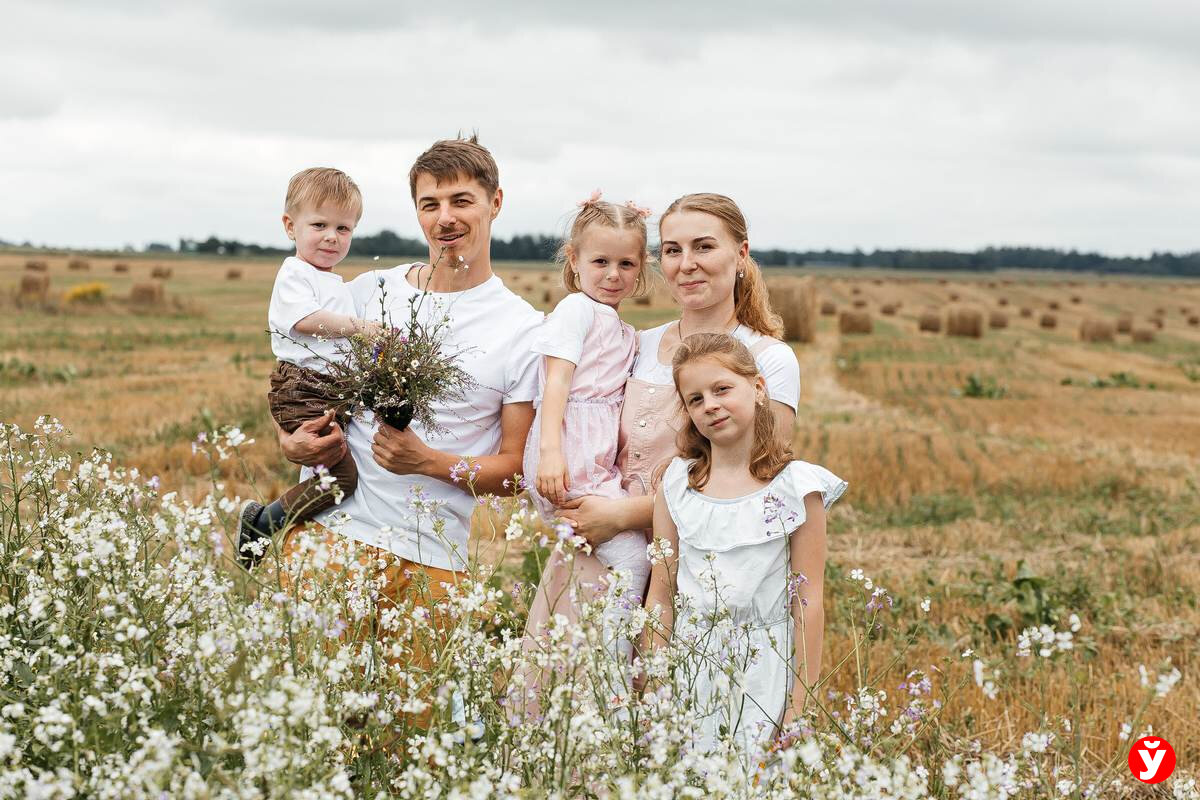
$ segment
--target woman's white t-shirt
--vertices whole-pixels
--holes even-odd
[[[769,398],[797,410],[800,392],[800,380],[799,363],[791,347],[782,341],[767,347],[757,355],[756,361],[765,381]],[[639,351],[632,374],[633,378],[650,383],[662,385],[673,385],[671,365],[661,363],[658,355],[661,341],[665,333],[678,322],[672,321],[651,329],[639,332]],[[730,334],[752,349],[764,336],[740,323]]]
[[[356,316],[355,306],[349,285],[344,282],[342,277],[331,270],[321,270],[292,255],[285,259],[277,274],[273,288],[268,311],[268,327],[271,333],[272,350],[277,359],[323,373],[328,372],[327,361],[339,360],[338,339],[301,334],[293,329],[296,323],[315,312],[323,310],[348,316]]]

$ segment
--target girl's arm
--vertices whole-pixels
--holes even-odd
[[[381,327],[378,322],[370,322],[351,316],[339,314],[324,310],[319,310],[301,319],[294,324],[293,329],[302,334],[316,336],[324,336],[330,338],[343,338],[359,333],[374,335],[380,331]]]
[[[660,485],[653,501],[653,521],[654,545],[661,549],[668,549],[669,555],[659,557],[653,564],[644,608],[653,614],[657,608],[660,618],[658,625],[651,621],[643,633],[640,653],[664,646],[669,642],[674,622],[674,600],[676,592],[676,581],[679,553],[678,534],[676,526],[666,506],[663,490]]]
[[[545,383],[542,397],[539,457],[536,487],[538,492],[556,506],[566,500],[566,492],[569,488],[567,470],[562,451],[561,435],[566,406],[576,364],[561,358],[545,356]]]
[[[820,492],[811,492],[805,498],[806,521],[790,536],[790,570],[795,588],[791,602],[792,614],[795,625],[794,631],[796,676],[792,693],[783,718],[784,727],[795,720],[803,710],[808,694],[806,687],[813,687],[819,679],[822,653],[824,621],[823,596],[823,578],[827,551],[826,532],[826,515]],[[797,573],[807,579],[801,583]]]

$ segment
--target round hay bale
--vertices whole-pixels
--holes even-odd
[[[17,301],[19,305],[42,304],[47,301],[50,279],[48,274],[39,273],[35,274],[23,274],[19,287]]]
[[[165,299],[164,285],[157,281],[134,283],[131,289],[129,299],[132,304],[142,306],[161,305]]]
[[[992,311],[989,315],[988,323],[990,329],[1000,329],[1007,328],[1009,321],[1007,314],[999,311]]]
[[[781,317],[785,329],[784,340],[804,343],[815,341],[817,313],[817,292],[815,282],[810,276],[800,279],[777,279],[767,283],[771,307]]]
[[[540,283],[545,284],[550,282],[551,277],[549,273],[543,272],[538,279]]]
[[[150,275],[153,278],[165,280],[171,278],[173,274],[173,267],[167,267],[163,265],[155,265],[152,269]]]
[[[1156,329],[1162,330],[1166,322],[1160,317],[1153,317],[1148,320],[1150,324],[1154,325]]]
[[[47,262],[40,260],[27,260],[24,265],[26,270],[36,272],[44,272],[48,271],[48,266]]]
[[[941,315],[934,311],[925,311],[920,316],[918,320],[918,330],[936,333],[941,331],[942,324]]]
[[[852,304],[854,308],[858,308],[859,309],[864,308],[868,305],[867,300],[860,298],[854,300]]]
[[[1132,341],[1136,343],[1151,343],[1155,341],[1155,330],[1148,328],[1137,327],[1132,330],[1131,335]]]
[[[852,287],[850,292],[851,294],[856,296],[861,294],[861,289],[858,287]]]
[[[950,292],[949,297],[950,301],[955,302],[961,299],[959,293],[955,292]]]
[[[1057,301],[1051,301],[1047,304],[1050,310],[1060,310],[1060,303]]]
[[[1077,295],[1072,295],[1069,301],[1073,304],[1079,304],[1082,302],[1082,298]]]
[[[1200,315],[1190,315],[1187,319],[1187,323],[1189,326],[1196,327],[1200,326]]]
[[[642,306],[650,306],[652,299],[649,294],[635,297],[633,301],[635,305]]]
[[[834,302],[826,300],[821,303],[820,308],[820,312],[822,316],[834,316],[837,312],[837,307]]]
[[[1162,307],[1157,307],[1154,312],[1154,316],[1160,317],[1165,316],[1167,312],[1166,308]]]
[[[1055,315],[1050,313],[1043,313],[1039,323],[1041,328],[1048,329],[1053,329],[1057,327],[1057,319]]]
[[[897,305],[893,303],[886,303],[881,306],[880,313],[885,316],[894,316],[897,311]]]
[[[884,282],[883,281],[882,279],[873,279],[872,283],[877,286],[882,286]]]
[[[1009,300],[1005,297],[1000,297],[997,302],[999,306],[1003,307],[1009,305]]]
[[[1097,343],[1114,341],[1116,329],[1114,324],[1106,320],[1092,319],[1085,319],[1081,324],[1079,333],[1081,341]]]
[[[80,258],[73,258],[68,261],[68,269],[72,271],[89,271],[91,265],[87,260]]]
[[[839,332],[843,334],[870,334],[873,330],[873,321],[870,312],[854,310],[843,310],[839,316]]]
[[[116,273],[127,273],[129,270],[129,265],[122,262],[118,262],[113,265],[113,271]]]
[[[1116,332],[1124,334],[1128,334],[1132,331],[1133,325],[1133,320],[1131,316],[1127,315],[1123,315],[1118,318],[1116,324]]]
[[[981,338],[983,334],[984,317],[980,310],[972,308],[959,307],[950,310],[947,317],[946,334],[952,336],[974,338]]]
[[[229,268],[226,272],[225,276],[227,280],[238,280],[242,278],[242,270],[234,268]]]
[[[1020,316],[1023,318],[1031,318],[1033,315],[1033,309],[1028,307],[1022,307],[1019,312]]]
[[[948,280],[943,278],[939,278],[937,281],[938,285],[943,285],[943,286],[948,284]]]

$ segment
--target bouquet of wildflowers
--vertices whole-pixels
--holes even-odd
[[[396,326],[388,309],[386,291],[380,293],[382,330],[375,335],[356,334],[339,341],[337,348],[340,358],[327,363],[326,382],[333,396],[340,400],[333,408],[357,416],[364,410],[371,410],[380,421],[403,431],[414,418],[434,435],[446,432],[436,421],[434,406],[462,399],[474,383],[470,375],[457,364],[460,352],[448,353],[444,347],[450,316],[439,309],[424,322],[419,314],[429,295],[427,287],[409,299],[408,320]],[[440,254],[430,270],[427,286],[442,259]],[[455,268],[467,269],[465,263]]]

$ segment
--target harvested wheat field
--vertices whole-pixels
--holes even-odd
[[[825,465],[849,481],[851,490],[830,514],[826,652],[825,675],[841,690],[867,680],[896,693],[911,669],[934,675],[935,696],[946,706],[938,720],[945,748],[961,753],[977,739],[986,750],[1019,751],[1023,732],[1042,729],[1078,741],[1079,760],[1096,776],[1123,750],[1122,725],[1152,730],[1173,742],[1180,764],[1195,767],[1200,735],[1200,329],[1179,309],[1200,307],[1200,283],[1148,279],[1094,280],[1073,275],[1070,294],[1056,284],[1061,277],[1015,272],[980,277],[857,270],[814,274],[795,327],[813,331],[812,342],[791,344],[800,359],[802,394],[794,438],[796,456]],[[76,449],[99,447],[184,495],[197,496],[210,488],[209,464],[191,448],[198,432],[232,424],[257,441],[244,448],[245,466],[225,466],[220,478],[229,496],[275,496],[295,474],[279,455],[264,399],[273,359],[264,329],[276,260],[137,259],[88,256],[89,270],[69,269],[69,256],[32,256],[47,265],[48,284],[24,271],[29,254],[0,254],[5,325],[0,335],[0,408],[4,420],[28,427],[39,414],[55,415],[73,432]],[[870,654],[854,653],[847,609],[864,598],[845,590],[850,570],[861,570],[895,602],[880,618]],[[542,264],[500,264],[498,270],[508,285],[542,309],[563,294],[558,274]],[[949,297],[980,310],[1010,305],[1021,314],[972,319],[972,337],[921,334],[950,311]],[[676,317],[669,293],[657,279],[644,300],[623,305],[622,316],[639,328]],[[1138,716],[1149,693],[1142,686],[1138,665],[1145,665],[1152,683],[1168,661],[1184,675],[1176,689]],[[855,301],[894,312],[870,319],[870,333],[840,334],[837,309],[852,309]],[[1044,625],[1060,634],[1048,655],[1017,655],[1021,632]],[[108,290],[96,302],[66,304],[70,289],[102,274]],[[518,552],[510,557],[507,580],[526,580]],[[340,272],[349,277],[378,264],[351,260]],[[40,290],[37,304],[18,304],[23,288]],[[1041,327],[1038,317],[1054,306],[1055,328]],[[1162,320],[1162,328],[1141,334],[1150,318]],[[154,272],[164,297],[149,297]],[[148,302],[130,303],[136,285]]]

